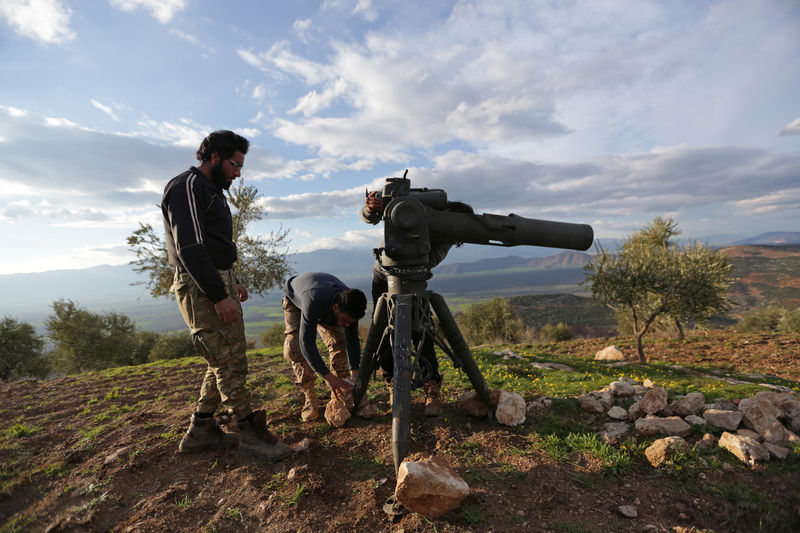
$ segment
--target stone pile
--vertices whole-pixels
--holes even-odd
[[[786,445],[800,442],[800,402],[793,393],[763,391],[737,402],[721,399],[709,404],[701,392],[692,392],[670,403],[666,389],[646,380],[643,384],[628,378],[623,378],[597,391],[592,391],[577,398],[580,405],[586,411],[608,416],[610,420],[599,427],[599,432],[604,441],[614,443],[629,435],[663,435],[667,438],[658,440],[646,450],[647,459],[655,466],[660,466],[676,453],[690,449],[685,439],[695,428],[714,427],[726,430],[715,444],[728,450],[743,462],[752,465],[756,462],[768,460],[772,457],[784,458],[790,453]],[[716,441],[716,437],[707,433],[699,445],[705,446]],[[618,403],[631,404],[627,409]]]

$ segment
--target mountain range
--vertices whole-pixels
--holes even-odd
[[[180,327],[179,319],[165,321],[160,317],[176,315],[173,301],[166,299],[154,300],[141,282],[145,279],[126,265],[106,265],[77,270],[56,270],[39,273],[0,275],[0,316],[10,316],[40,327],[51,312],[52,301],[69,299],[94,312],[114,311],[132,315],[137,320],[160,325],[161,330]],[[445,263],[436,268],[428,286],[449,299],[468,295],[471,299],[526,294],[561,293],[586,295],[588,291],[581,283],[585,277],[583,266],[591,257],[588,253],[532,247],[514,247],[514,255],[500,255],[510,250],[498,247],[468,245],[451,251]],[[290,260],[296,272],[325,271],[333,273],[351,286],[369,292],[373,259],[371,250],[320,250],[291,256]],[[800,232],[774,232],[736,241],[736,245],[800,243]],[[280,289],[273,289],[267,296],[253,298],[244,307],[280,302]],[[603,247],[613,248],[611,241],[603,241]]]

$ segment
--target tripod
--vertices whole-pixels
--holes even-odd
[[[420,387],[431,378],[431,371],[420,357],[421,348],[428,337],[450,357],[456,368],[463,368],[480,399],[491,406],[489,392],[483,377],[443,297],[437,293],[427,290],[427,280],[431,275],[426,267],[387,268],[388,289],[377,301],[368,335],[366,339],[359,375],[354,392],[354,405],[358,405],[365,392],[370,378],[377,368],[384,350],[390,349],[393,356],[392,448],[396,473],[408,453],[410,421],[410,391]],[[438,319],[445,339],[434,329],[433,312]],[[411,340],[415,338],[419,339],[416,345]],[[490,407],[488,417],[493,416]]]

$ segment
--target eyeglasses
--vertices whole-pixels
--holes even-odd
[[[237,162],[232,159],[230,159],[228,160],[234,169],[235,170],[241,169],[243,165]]]

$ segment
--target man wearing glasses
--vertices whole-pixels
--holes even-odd
[[[173,288],[182,315],[190,330],[195,348],[208,364],[198,400],[187,431],[179,446],[179,452],[191,452],[234,447],[238,444],[240,452],[271,461],[280,460],[292,454],[292,449],[272,436],[267,429],[265,411],[252,411],[250,394],[245,385],[247,373],[246,343],[241,303],[249,298],[247,289],[239,283],[233,268],[237,255],[236,245],[232,239],[232,217],[224,193],[239,175],[250,144],[246,139],[230,131],[222,130],[210,133],[202,142],[196,154],[199,164],[172,179],[166,186],[161,205],[165,229],[169,263],[175,268]],[[213,416],[219,405],[231,410],[238,421],[239,437],[222,431]]]

